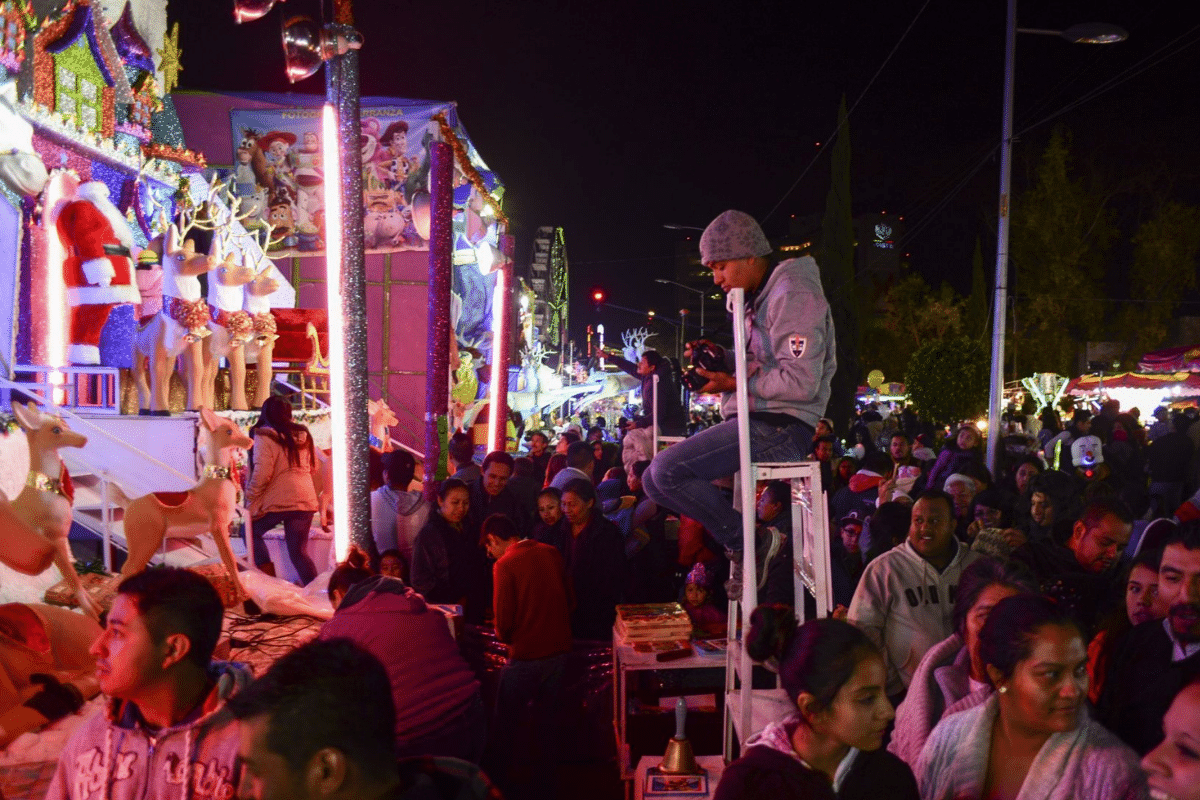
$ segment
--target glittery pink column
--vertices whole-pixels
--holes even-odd
[[[498,423],[492,431],[492,439],[491,450],[506,451],[508,416],[508,368],[511,358],[511,341],[513,329],[513,286],[511,265],[505,263],[498,278],[502,283],[503,290],[498,299],[501,304],[500,314],[501,330],[497,332],[496,343],[493,358],[498,359],[499,367],[498,373],[499,379],[495,394],[497,409],[496,419]]]
[[[446,472],[442,438],[448,411],[451,271],[452,259],[452,206],[453,194],[451,184],[454,156],[449,144],[441,141],[430,144],[430,206],[428,342],[426,369],[426,428],[424,468],[424,495],[433,502],[438,481]]]
[[[326,70],[327,99],[336,109],[341,163],[337,165],[341,188],[342,215],[340,220],[327,220],[328,225],[342,225],[342,264],[334,265],[328,279],[340,281],[341,289],[345,364],[341,368],[345,400],[346,440],[332,445],[346,448],[346,471],[349,531],[349,541],[367,553],[374,545],[371,530],[369,469],[368,362],[366,288],[363,218],[363,195],[360,156],[360,95],[358,50],[352,49],[327,61]],[[333,25],[336,33],[350,39],[359,37],[349,24]]]

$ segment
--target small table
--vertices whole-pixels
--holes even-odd
[[[698,797],[713,797],[725,767],[723,756],[696,756],[697,764],[706,770],[708,775],[708,793],[704,795],[694,795]],[[645,783],[648,770],[652,767],[656,767],[662,760],[662,756],[643,756],[638,763],[634,779],[634,800],[644,800],[645,794]]]
[[[641,671],[707,669],[725,669],[725,659],[721,657],[692,655],[671,661],[658,661],[655,653],[639,653],[613,630],[613,709],[619,773],[622,780],[630,782],[635,776],[627,743],[627,709],[626,705],[627,673]],[[655,765],[661,760],[661,756],[651,757]],[[640,779],[644,781],[645,775],[643,771]]]

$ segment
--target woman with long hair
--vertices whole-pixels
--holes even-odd
[[[319,496],[324,489],[317,453],[311,435],[305,426],[293,422],[291,404],[281,396],[270,396],[263,404],[258,422],[251,430],[254,441],[247,492],[247,506],[252,519],[252,544],[256,566],[271,574],[275,574],[263,539],[264,533],[283,523],[289,557],[302,586],[316,578],[317,570],[306,549],[314,515],[320,507]]]
[[[885,691],[887,673],[882,655],[862,631],[848,623],[833,619],[812,619],[798,627],[791,607],[767,604],[754,610],[746,640],[747,651],[755,660],[777,665],[780,681],[794,707],[792,715],[782,722],[773,723],[748,740],[742,756],[727,767],[715,794],[716,800],[739,800],[743,798],[813,798],[915,800],[919,796],[913,774],[902,761],[882,748],[886,731],[894,713]]]

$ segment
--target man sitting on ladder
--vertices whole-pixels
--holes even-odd
[[[746,291],[747,362],[751,459],[757,463],[789,463],[806,459],[816,425],[825,412],[836,367],[834,326],[815,260],[808,256],[780,261],[770,260],[771,247],[758,223],[745,212],[727,210],[710,223],[700,238],[701,262],[712,270],[714,283],[727,293],[738,287]],[[697,367],[697,373],[710,380],[698,391],[722,394],[722,421],[658,453],[642,479],[647,494],[653,501],[698,520],[725,549],[733,564],[730,594],[740,593],[743,540],[741,516],[712,481],[732,475],[739,467],[738,435],[733,352],[724,352],[724,366],[711,371]],[[756,537],[757,574],[761,581],[767,563],[783,544],[783,536],[773,528],[759,527]],[[711,343],[695,342],[689,345],[689,356],[702,344],[715,348]]]

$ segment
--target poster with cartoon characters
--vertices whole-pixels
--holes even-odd
[[[260,229],[270,227],[269,257],[323,256],[325,224],[324,197],[325,180],[336,180],[336,170],[324,164],[320,137],[322,108],[316,105],[302,108],[235,108],[230,111],[234,158],[230,181],[242,213],[251,212]],[[364,201],[364,234],[367,253],[429,249],[414,219],[414,207],[428,209],[429,147],[439,126],[431,117],[442,112],[462,143],[472,166],[494,200],[501,201],[504,189],[480,157],[458,120],[453,104],[411,102],[389,98],[363,98],[361,110],[360,148]],[[453,292],[456,298],[455,328],[461,351],[472,355],[483,375],[492,357],[491,327],[495,282],[492,266],[501,245],[495,210],[457,164],[453,179]]]
[[[249,211],[271,230],[270,254],[274,257],[321,255],[324,250],[324,192],[328,169],[322,162],[321,107],[286,109],[233,109],[231,115],[235,160],[232,171],[232,183],[243,213]],[[413,205],[427,189],[431,117],[442,111],[453,121],[454,106],[443,104],[363,106],[361,113],[361,162],[364,198],[364,233],[367,252],[380,252],[427,249],[428,244],[413,221]],[[473,166],[487,175],[481,161]],[[467,215],[460,211],[458,216],[465,225]],[[482,238],[477,229],[471,238]]]

